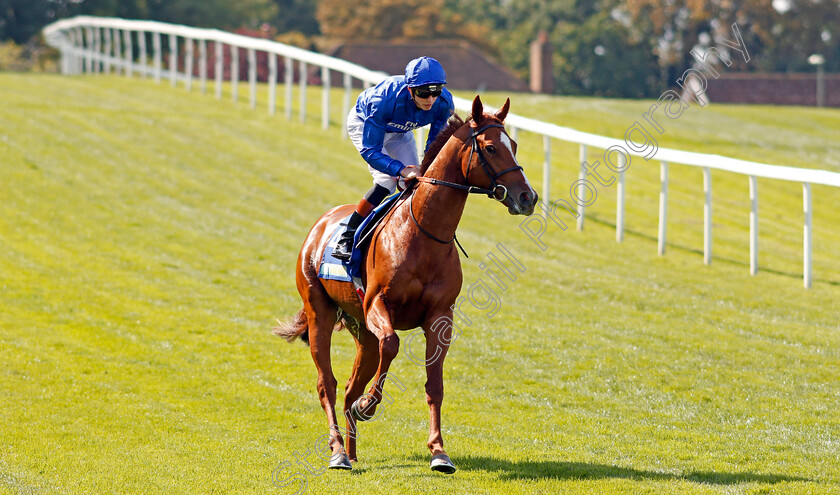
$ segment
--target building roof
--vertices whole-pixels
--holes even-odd
[[[373,70],[382,71],[392,75],[402,75],[409,60],[422,56],[429,56],[438,60],[443,66],[447,74],[448,87],[452,89],[486,91],[505,91],[528,92],[528,85],[509,70],[496,62],[468,42],[460,40],[414,40],[410,42],[379,41],[361,42],[346,42],[329,51],[330,55],[358,64]]]

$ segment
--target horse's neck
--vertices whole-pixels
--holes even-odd
[[[448,241],[453,238],[463,212],[468,195],[465,191],[446,186],[421,183],[414,194],[413,209],[414,214],[421,226],[427,231],[439,239]],[[464,184],[465,179],[461,170],[460,152],[464,141],[457,138],[450,138],[426,172],[424,176],[445,181]]]

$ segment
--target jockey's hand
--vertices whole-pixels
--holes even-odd
[[[419,174],[419,167],[415,165],[407,165],[400,171],[400,175],[407,180],[415,179]]]

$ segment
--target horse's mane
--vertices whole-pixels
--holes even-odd
[[[429,147],[425,154],[421,165],[419,174],[423,175],[451,136],[466,123],[461,117],[454,113],[449,119],[445,128],[441,130]]]

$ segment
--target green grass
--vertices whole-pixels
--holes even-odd
[[[0,493],[292,493],[271,485],[272,471],[311,448],[327,429],[315,392],[315,370],[305,346],[287,344],[268,333],[274,318],[291,316],[300,306],[292,272],[299,246],[314,219],[335,203],[355,202],[370,182],[361,160],[336,127],[320,130],[317,88],[312,88],[306,123],[267,114],[263,87],[258,112],[231,101],[137,79],[0,74]],[[694,168],[673,165],[667,255],[656,256],[659,163],[634,160],[627,176],[627,234],[622,244],[615,243],[613,190],[601,189],[582,233],[549,226],[542,252],[499,205],[479,197],[470,200],[458,235],[472,257],[463,260],[466,286],[490,279],[478,266],[500,242],[527,268],[498,297],[502,308],[492,319],[470,305],[445,365],[444,439],[459,472],[449,477],[429,472],[426,445],[428,412],[423,395],[424,371],[402,353],[391,369],[406,388],[389,387],[394,402],[382,406],[380,419],[360,426],[360,462],[351,473],[308,474],[308,493],[840,493],[840,331],[836,302],[840,297],[840,190],[814,187],[814,288],[801,288],[801,187],[795,184],[759,179],[761,272],[749,276],[747,178],[714,171],[714,261],[702,265],[702,175]],[[840,110],[713,105],[670,122],[658,145],[791,165],[838,170]],[[514,113],[618,137],[649,108],[650,102],[512,95]],[[577,146],[553,143],[552,189],[560,197],[576,177]],[[520,133],[520,157],[536,190],[541,190],[541,139]],[[333,358],[339,384],[347,379],[354,349],[350,335],[341,332],[334,337]],[[487,94],[484,101],[497,106],[506,94]]]

